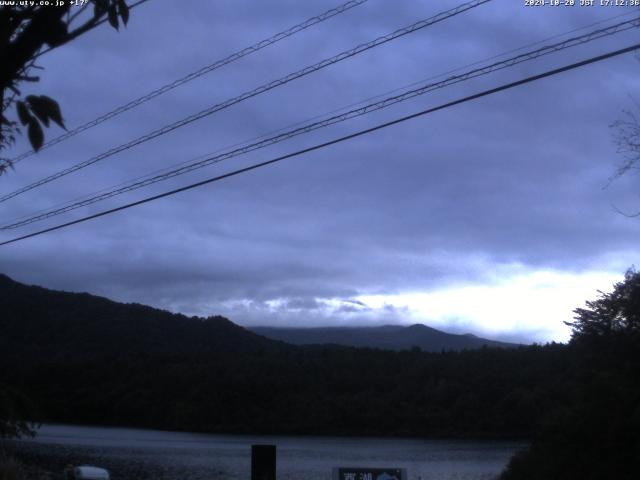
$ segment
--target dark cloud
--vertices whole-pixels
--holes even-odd
[[[0,270],[21,280],[55,288],[95,293],[201,315],[221,313],[246,324],[356,324],[412,321],[406,308],[389,304],[378,309],[362,303],[361,295],[391,295],[490,282],[514,264],[527,271],[550,269],[579,275],[588,271],[618,271],[637,257],[638,222],[615,214],[612,205],[638,210],[638,177],[623,178],[602,190],[618,161],[609,126],[630,105],[640,64],[628,55],[469,103],[257,171],[121,213],[0,249]],[[493,2],[238,105],[0,205],[2,219],[10,219],[211,152],[482,59],[623,13],[604,8],[526,8],[519,2]],[[330,2],[153,2],[133,11],[130,27],[119,33],[104,27],[42,58],[42,82],[26,89],[57,97],[70,127],[87,121],[150,90],[335,5]],[[142,134],[382,34],[454,6],[457,2],[387,2],[375,0],[191,83],[19,164],[16,171],[0,179],[1,191],[10,191]],[[81,210],[60,219],[67,220],[301,148],[557,66],[629,44],[638,34],[633,31],[442,90],[357,120],[338,125]],[[451,319],[450,328],[480,329]],[[533,325],[527,331],[536,338],[545,338]],[[6,240],[23,230],[2,233]],[[21,139],[14,152],[27,148]]]

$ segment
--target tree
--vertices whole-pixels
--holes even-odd
[[[21,134],[25,128],[31,145],[37,151],[44,142],[43,127],[49,127],[52,121],[64,129],[64,123],[60,108],[55,100],[45,95],[30,95],[23,97],[19,86],[25,82],[37,82],[40,78],[32,74],[32,70],[41,68],[36,65],[37,58],[51,50],[66,44],[91,30],[106,21],[117,30],[121,22],[126,25],[129,18],[129,7],[125,0],[53,0],[42,6],[39,2],[18,2],[14,5],[0,6],[0,96],[0,152],[15,142],[16,134]],[[0,164],[0,176],[11,164],[11,160],[4,158]],[[15,107],[14,120],[8,112]]]
[[[618,149],[618,153],[622,154],[625,159],[619,166],[614,178],[623,175],[631,170],[637,170],[640,162],[640,125],[637,115],[631,110],[624,110],[621,118],[614,122],[610,127],[614,130],[613,137]],[[634,100],[636,109],[640,110],[640,105]]]
[[[569,348],[570,371],[562,383],[567,395],[566,400],[557,402],[548,412],[529,448],[513,457],[500,480],[550,479],[577,480],[598,480],[608,478],[627,480],[640,478],[640,353],[640,273],[631,268],[626,272],[624,281],[616,283],[611,293],[600,293],[599,299],[586,302],[586,308],[575,308],[575,321],[566,323],[573,329]]]
[[[624,281],[616,283],[611,293],[600,292],[600,299],[586,302],[586,308],[578,308],[574,310],[575,322],[564,322],[572,328],[572,340],[578,340],[584,337],[598,337],[622,334],[629,336],[638,336],[640,332],[640,273],[631,268],[626,272]]]
[[[616,179],[630,172],[640,170],[640,121],[637,114],[632,110],[624,110],[620,118],[611,125],[613,132],[613,140],[617,147],[617,152],[623,156],[623,161],[619,164],[615,173],[609,180],[608,185]],[[626,213],[616,209],[620,213],[628,217],[640,217],[640,211],[633,213]],[[633,99],[637,112],[640,112],[640,104]]]
[[[26,436],[33,436],[38,425],[34,419],[35,411],[32,403],[27,396],[15,389],[6,385],[0,384],[0,438],[18,438]]]

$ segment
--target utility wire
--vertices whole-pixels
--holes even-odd
[[[163,172],[167,172],[173,168],[194,162],[219,152],[265,138],[303,124],[328,116],[391,94],[405,90],[431,80],[444,77],[450,74],[500,58],[552,40],[564,37],[570,34],[603,24],[622,17],[627,17],[637,12],[627,11],[613,16],[529,43],[513,49],[470,63],[452,69],[378,94],[326,112],[311,117],[250,138],[245,140],[226,145],[206,154],[158,169],[143,175],[102,189],[91,194],[85,194],[70,200],[58,203],[53,206],[38,210],[36,212],[15,217],[9,222],[11,223],[77,202],[139,180],[149,178]]]
[[[473,0],[393,32],[387,35],[379,37],[369,42],[361,44],[351,49],[273,81],[233,98],[220,103],[142,136],[124,144],[120,145],[80,163],[65,169],[5,195],[0,198],[0,203],[93,164],[118,153],[160,136],[231,106],[312,73],[393,40],[444,20],[486,3],[492,0]]]
[[[640,48],[640,42],[634,45],[597,56],[516,81],[509,83],[456,100],[387,122],[344,136],[319,144],[262,162],[169,191],[101,212],[2,242],[0,244],[2,246],[30,238],[117,212],[202,186],[273,164],[358,137],[441,110],[474,100],[558,74],[634,51]]]
[[[184,162],[182,167],[174,170],[163,169],[163,173],[155,176],[147,175],[123,184],[111,190],[105,189],[89,197],[85,196],[75,201],[64,203],[62,207],[45,210],[29,217],[23,216],[15,220],[11,224],[2,226],[0,230],[6,230],[22,226],[55,216],[161,181],[261,148],[274,144],[300,134],[304,133],[368,113],[375,110],[381,109],[435,89],[444,87],[507,67],[570,47],[629,29],[640,24],[640,18],[627,21],[552,45],[530,52],[460,75],[449,78],[442,82],[433,83],[397,96],[388,98],[370,105],[308,125],[220,155],[193,162]]]
[[[59,207],[68,205],[140,180],[152,177],[160,173],[167,172],[171,169],[204,159],[214,154],[272,136],[277,133],[284,132],[290,129],[318,119],[323,118],[389,95],[395,93],[400,92],[432,80],[438,79],[474,66],[481,65],[489,61],[497,59],[555,39],[561,38],[573,33],[606,23],[612,20],[632,15],[635,11],[630,11],[619,14],[557,34],[524,45],[471,63],[466,64],[444,72],[383,92],[349,104],[273,130],[250,138],[245,140],[226,145],[206,154],[161,168],[140,176],[102,189],[91,194],[85,194],[68,201],[61,202],[51,207],[39,210],[33,213],[16,217],[10,221],[15,222]]]
[[[373,112],[424,94],[503,69],[575,46],[580,45],[633,28],[640,27],[640,16],[612,26],[600,29],[525,53],[479,68],[474,69],[461,74],[452,76],[440,82],[430,83],[394,96],[315,122],[291,130],[224,153],[208,157],[153,176],[147,176],[117,188],[99,193],[93,196],[52,209],[0,227],[0,231],[13,229],[56,216],[131,191],[220,162],[278,143],[287,139]]]
[[[303,22],[243,49],[213,63],[203,67],[181,78],[160,87],[145,95],[131,101],[97,118],[68,131],[63,134],[48,141],[41,147],[39,151],[64,141],[82,132],[98,125],[169,91],[215,70],[276,43],[319,23],[323,22],[352,8],[360,5],[369,0],[351,0],[335,8],[329,10],[319,15],[310,18]],[[29,150],[9,160],[12,165],[36,153],[34,150]],[[131,7],[135,6],[142,2],[138,2]]]

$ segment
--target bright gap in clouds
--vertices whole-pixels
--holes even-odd
[[[405,314],[404,322],[423,323],[433,327],[456,333],[472,332],[494,338],[509,338],[522,341],[546,342],[551,341],[566,342],[570,336],[570,328],[562,322],[573,320],[573,309],[584,306],[585,301],[595,299],[599,290],[606,292],[611,290],[614,283],[621,280],[622,275],[600,271],[573,273],[548,270],[542,270],[525,273],[517,273],[483,284],[456,285],[425,292],[410,292],[391,295],[364,295],[355,298],[374,310],[390,309],[403,310]]]
[[[487,338],[522,343],[567,342],[570,337],[570,329],[564,322],[573,320],[573,310],[598,297],[598,291],[609,292],[615,283],[623,280],[621,270],[594,269],[582,272],[570,272],[555,270],[530,270],[520,264],[494,270],[496,274],[468,283],[453,282],[441,287],[384,294],[363,294],[350,297],[310,298],[303,301],[292,298],[276,298],[261,302],[237,299],[219,304],[213,309],[243,325],[290,327],[353,326],[377,326],[387,324],[412,324],[421,323],[451,333],[470,333]]]

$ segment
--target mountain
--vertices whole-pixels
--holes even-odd
[[[431,352],[480,348],[485,345],[495,347],[512,347],[516,345],[488,340],[469,335],[456,335],[443,332],[423,325],[367,327],[283,328],[265,327],[243,328],[220,316],[206,318],[190,317],[138,304],[124,304],[86,293],[70,293],[21,284],[0,273],[0,350],[16,356],[35,355],[41,358],[59,358],[69,355],[75,358],[108,354],[115,351],[139,354],[199,354],[233,352],[250,352],[287,348],[282,342],[295,345],[325,344],[393,350],[404,350],[416,347]]]
[[[221,317],[188,317],[137,304],[124,304],[84,293],[61,292],[22,284],[0,275],[0,400],[3,385],[21,393],[31,407],[29,417],[48,422],[113,425],[172,430],[253,434],[475,436],[529,436],[540,417],[566,388],[572,363],[569,346],[557,345],[428,352],[416,349],[403,351],[327,346],[298,347],[259,336]],[[439,342],[437,349],[476,345],[483,340],[467,336],[451,336],[422,326],[352,329],[352,337],[367,331],[377,345],[394,348],[428,345],[423,337],[448,339],[450,343]],[[13,415],[13,405],[0,401],[0,419]],[[343,339],[348,336],[345,330],[338,330]],[[334,336],[323,340],[340,343]]]
[[[115,352],[128,352],[138,354],[182,354],[254,351],[279,348],[283,345],[246,330],[223,317],[217,316],[207,318],[189,317],[138,304],[125,304],[85,293],[73,293],[49,290],[41,287],[24,285],[0,274],[0,350],[6,354],[29,355],[52,359],[68,356],[80,357],[93,356]]]
[[[328,344],[335,345],[384,349],[397,351],[411,349],[418,346],[422,351],[435,352],[454,350],[475,349],[485,346],[492,347],[513,348],[519,345],[485,339],[469,334],[459,335],[447,333],[421,324],[416,324],[409,326],[399,326],[389,325],[377,327],[334,327],[312,328],[293,328],[253,327],[249,329],[253,332],[268,338],[296,345]]]

